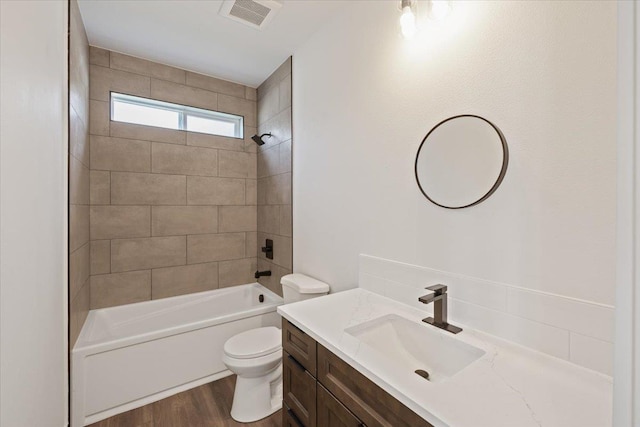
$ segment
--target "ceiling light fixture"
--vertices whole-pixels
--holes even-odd
[[[405,39],[412,39],[415,35],[417,31],[416,16],[413,9],[418,5],[412,0],[401,0],[401,7],[402,13],[400,19],[401,30],[402,34]]]
[[[437,21],[442,21],[447,18],[451,11],[452,7],[450,0],[431,0],[430,5],[429,17]]]

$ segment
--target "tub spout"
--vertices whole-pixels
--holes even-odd
[[[263,276],[271,276],[271,271],[269,270],[265,271],[256,271],[254,275],[255,278],[257,279]]]

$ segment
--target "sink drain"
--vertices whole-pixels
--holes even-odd
[[[415,371],[415,373],[427,380],[429,380],[429,374],[428,372],[424,370],[419,369]]]

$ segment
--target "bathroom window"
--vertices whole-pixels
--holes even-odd
[[[139,97],[111,92],[111,120],[116,121],[178,130],[182,130],[243,139],[243,117],[235,115],[181,105]]]

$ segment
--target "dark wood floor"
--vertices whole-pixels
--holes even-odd
[[[234,427],[239,426],[262,427],[281,427],[281,412],[276,413],[269,417],[254,423],[246,424],[235,422],[230,415],[236,376],[234,375],[175,395],[145,406],[107,419],[91,425],[90,427]]]

